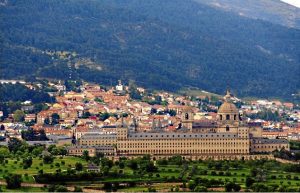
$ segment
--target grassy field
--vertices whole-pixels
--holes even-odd
[[[44,192],[47,191],[43,188],[33,187],[22,187],[18,189],[7,189],[6,186],[0,186],[0,189],[4,192]]]
[[[190,162],[186,165],[157,165],[158,170],[152,173],[147,173],[145,172],[142,174],[127,167],[122,169],[115,165],[110,169],[111,177],[107,177],[101,180],[95,181],[68,182],[67,184],[73,186],[78,185],[82,187],[99,188],[106,182],[117,183],[135,182],[137,184],[133,187],[124,187],[119,189],[120,191],[129,192],[139,192],[147,190],[150,186],[154,188],[158,191],[163,191],[170,190],[171,187],[182,186],[184,181],[188,183],[190,179],[200,178],[220,180],[223,182],[234,182],[239,185],[244,189],[246,188],[245,183],[247,176],[251,176],[251,169],[256,167],[240,161],[238,169],[232,166],[233,162],[227,162],[228,168],[224,170],[224,162],[222,168],[218,169],[210,167],[208,162],[199,161],[201,162]],[[74,168],[76,162],[81,162],[85,167],[88,163],[81,158],[65,156],[67,157],[57,157],[52,164],[43,164],[42,159],[37,158],[33,158],[33,163],[31,167],[27,169],[23,169],[22,160],[13,159],[9,159],[7,163],[0,166],[0,180],[4,181],[4,176],[8,173],[12,173],[21,174],[24,182],[30,183],[34,183],[34,179],[33,176],[37,174],[39,170],[43,169],[44,173],[53,173],[58,169],[64,171],[68,168]],[[284,164],[272,161],[268,161],[262,166],[258,166],[263,169],[264,177],[263,183],[267,185],[275,185],[296,188],[300,188],[300,174],[298,173],[286,172],[283,170]],[[18,189],[18,191],[30,192],[45,191],[41,188],[32,188],[22,187],[22,189]],[[3,185],[0,189],[7,191]],[[177,181],[180,176],[182,176],[182,180]],[[114,177],[112,173],[118,173]]]
[[[63,157],[57,157],[55,158],[53,163],[51,164],[43,164],[43,160],[39,158],[33,158],[33,162],[31,167],[27,169],[23,168],[22,160],[12,159],[8,159],[8,163],[0,165],[0,180],[4,180],[4,176],[9,173],[16,174],[21,174],[23,179],[23,182],[34,182],[33,174],[34,175],[38,174],[38,171],[42,169],[45,173],[52,173],[56,171],[57,169],[61,169],[62,171],[67,170],[68,167],[74,168],[76,163],[79,162],[83,164],[85,166],[87,163],[83,159],[75,157],[67,156]],[[59,164],[59,166],[56,165]],[[65,162],[64,164],[62,163]]]
[[[247,176],[251,176],[251,169],[248,165],[243,165],[238,169],[231,167],[229,169],[225,170],[208,169],[208,163],[194,162],[189,164],[182,181],[176,182],[172,182],[172,178],[173,179],[177,180],[181,173],[184,166],[172,165],[158,166],[158,170],[150,175],[147,173],[141,176],[133,172],[130,168],[126,167],[122,170],[123,174],[116,177],[112,177],[106,178],[100,181],[96,182],[82,184],[83,186],[87,186],[96,187],[101,183],[108,182],[114,183],[129,182],[137,182],[136,186],[132,187],[127,187],[119,189],[119,191],[130,192],[139,192],[144,191],[148,189],[148,187],[152,187],[159,191],[169,191],[171,187],[182,186],[183,181],[189,182],[189,179],[200,178],[220,180],[224,182],[234,182],[240,185],[243,189],[247,189],[245,184]],[[267,163],[264,169],[264,180],[262,181],[264,184],[271,185],[286,186],[292,188],[300,188],[300,173],[284,172],[281,167],[285,164],[280,164],[276,162],[270,162],[269,167]],[[117,171],[121,170],[118,166],[113,166],[110,171]],[[196,172],[191,176],[189,176],[194,166],[196,168]],[[201,171],[206,171],[208,174],[201,174],[200,170]],[[224,191],[223,186],[218,188]],[[223,175],[220,175],[220,171],[224,173]],[[273,167],[271,163],[276,164]]]
[[[189,96],[206,96],[210,98],[212,96],[218,98],[222,99],[220,98],[224,97],[221,95],[217,95],[219,94],[212,93],[197,89],[191,88],[187,88],[189,89],[183,89],[178,92],[181,94],[185,94]],[[225,89],[224,92],[225,94]]]

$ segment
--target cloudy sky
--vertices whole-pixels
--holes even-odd
[[[299,8],[300,8],[300,0],[280,0],[282,1],[295,6]]]

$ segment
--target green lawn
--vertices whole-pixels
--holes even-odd
[[[9,173],[20,174],[22,175],[24,183],[25,182],[34,182],[33,175],[39,174],[38,173],[38,171],[42,169],[45,173],[49,173],[54,172],[58,169],[65,170],[69,167],[74,168],[77,161],[84,165],[88,164],[83,159],[75,157],[67,156],[63,156],[65,157],[57,157],[55,158],[53,163],[51,164],[43,164],[43,160],[39,158],[33,158],[33,162],[31,167],[27,169],[23,168],[22,160],[17,161],[17,159],[9,159],[7,164],[1,164],[0,167],[0,180],[4,180],[4,176]],[[55,166],[58,162],[60,166]],[[61,164],[64,160],[65,164]],[[26,176],[27,173],[27,178]]]
[[[150,186],[157,188],[155,189],[164,191],[169,189],[167,188],[175,182],[182,184],[183,180],[187,182],[191,179],[202,178],[220,180],[224,182],[230,181],[241,185],[242,188],[245,188],[245,183],[247,176],[251,176],[251,168],[262,167],[264,175],[264,184],[271,185],[275,184],[279,186],[283,185],[288,187],[295,188],[300,187],[300,173],[285,172],[283,168],[286,164],[281,164],[277,162],[267,161],[264,165],[256,166],[246,162],[237,162],[239,166],[238,169],[234,168],[234,162],[229,162],[225,164],[219,169],[209,167],[209,162],[189,162],[186,166],[170,165],[165,165],[163,166],[157,165],[158,170],[149,175],[149,173],[145,173],[142,175],[138,171],[134,171],[128,167],[121,169],[118,166],[114,165],[110,170],[111,177],[107,177],[101,180],[94,181],[68,182],[67,185],[77,185],[91,187],[101,187],[104,182],[120,183],[123,182],[136,182],[136,187],[124,187],[118,190],[126,192],[140,192],[148,189],[148,185],[145,183],[158,183]],[[23,169],[22,160],[10,159],[7,164],[0,166],[0,180],[3,180],[3,176],[8,173],[22,174],[23,180],[25,182],[34,182],[33,176],[41,169],[43,169],[44,173],[52,173],[59,169],[63,171],[70,167],[74,168],[76,162],[79,162],[86,166],[87,162],[80,158],[74,157],[69,157],[56,157],[54,163],[50,164],[42,164],[42,160],[38,158],[33,158],[33,163],[31,167],[27,169]],[[30,192],[37,191],[43,191],[38,188],[30,190],[30,188],[18,191],[26,191]],[[177,181],[184,170],[185,172],[181,181]],[[192,175],[192,168],[196,168]],[[205,170],[208,174],[202,174]],[[66,164],[61,164],[63,160]],[[220,171],[225,174],[220,175]],[[55,165],[59,163],[60,167]],[[114,176],[112,172],[118,172],[114,174]],[[215,175],[211,173],[215,171]],[[228,171],[231,175],[227,175]]]
[[[4,186],[0,186],[1,190],[4,192],[43,192],[47,191],[42,188],[30,187],[22,187],[18,189],[6,189],[6,187]]]

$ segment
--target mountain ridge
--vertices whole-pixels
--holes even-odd
[[[259,19],[267,21],[272,23],[295,28],[300,29],[300,8],[279,0],[266,0],[268,1],[262,0],[193,0],[199,3],[208,5],[212,7],[230,12],[232,12],[241,16],[248,17],[254,19]]]
[[[296,92],[298,87],[297,72],[299,66],[298,49],[291,53],[287,52],[294,49],[295,43],[287,44],[296,38],[300,33],[296,30],[289,31],[285,28],[266,23],[259,23],[257,29],[267,26],[270,30],[277,29],[282,33],[286,30],[291,34],[296,34],[294,39],[288,35],[287,43],[278,48],[274,48],[273,44],[265,44],[262,38],[251,42],[234,40],[232,36],[224,36],[225,38],[216,38],[221,32],[210,34],[216,27],[212,25],[208,25],[206,20],[195,19],[194,23],[205,22],[205,26],[212,28],[208,30],[190,27],[192,24],[184,25],[179,22],[172,22],[167,18],[160,18],[168,14],[175,18],[184,22],[194,17],[189,11],[195,5],[193,1],[186,1],[186,7],[181,8],[181,1],[164,1],[157,5],[157,1],[149,1],[139,5],[139,1],[67,1],[23,1],[9,1],[7,7],[1,7],[1,36],[5,40],[2,47],[0,64],[3,68],[2,78],[29,76],[34,72],[34,76],[39,76],[59,78],[68,78],[71,72],[74,79],[82,79],[107,84],[118,79],[128,80],[133,79],[142,86],[168,90],[178,90],[184,87],[196,87],[213,92],[222,93],[228,84],[241,95],[266,96],[270,95],[289,97],[291,93]],[[65,60],[21,49],[19,46],[29,46],[42,50],[77,52],[79,58],[87,58],[96,64],[101,64],[101,70],[96,70],[83,66],[75,67],[75,60]],[[175,15],[171,13],[175,10],[185,10],[185,15]],[[255,25],[252,20],[241,20],[243,27],[247,24]],[[207,7],[200,5],[197,9],[202,10],[208,18],[210,13],[205,13]],[[279,57],[278,53],[283,52],[293,59],[290,61],[285,57]],[[143,10],[136,10],[142,6],[150,10],[147,14]],[[215,11],[216,16],[225,17],[224,13]],[[230,23],[230,16],[228,16],[226,23],[234,26],[234,22]],[[158,10],[165,10],[164,14],[158,14]],[[167,5],[174,5],[174,10],[170,9]],[[278,44],[284,44],[279,38]],[[276,53],[271,56],[268,51]],[[259,49],[256,43],[262,44]],[[276,86],[283,89],[277,90]]]

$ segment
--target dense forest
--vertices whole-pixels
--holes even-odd
[[[228,84],[233,91],[241,96],[255,96],[264,97],[275,96],[288,98],[299,89],[300,57],[299,47],[300,31],[298,30],[268,23],[264,21],[248,19],[203,5],[190,0],[183,1],[179,0],[153,0],[147,1],[129,0],[105,0],[101,1],[67,0],[11,0],[0,6],[0,37],[2,41],[0,54],[1,78],[24,78],[32,76],[66,79],[80,79],[108,84],[119,79],[126,81],[132,79],[139,85],[149,88],[175,91],[185,87],[194,87],[222,94]],[[58,51],[67,51],[75,54],[65,57],[49,54]]]
[[[33,103],[56,102],[54,98],[49,96],[49,94],[43,91],[36,89],[38,90],[34,90],[30,89],[23,85],[19,83],[15,83],[17,84],[0,84],[0,94],[1,92],[0,99],[0,103],[7,102],[11,102],[9,101],[16,102],[18,101],[23,102],[29,100]]]

